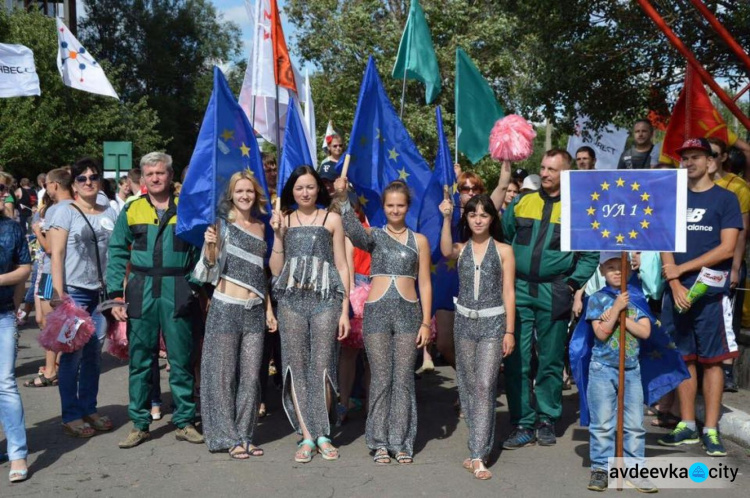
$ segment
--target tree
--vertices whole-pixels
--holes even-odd
[[[87,0],[84,18],[80,24],[80,37],[94,53],[120,69],[122,75],[121,98],[129,102],[144,98],[159,117],[158,129],[169,141],[169,149],[178,167],[186,166],[191,156],[212,88],[212,66],[237,57],[241,52],[240,30],[235,23],[223,19],[209,0]]]
[[[0,9],[0,41],[25,45],[33,51],[42,94],[38,97],[20,97],[0,100],[0,164],[15,175],[32,177],[39,173],[74,161],[83,156],[101,158],[103,141],[132,141],[136,156],[164,146],[164,141],[155,128],[159,119],[142,98],[130,103],[121,103],[112,98],[95,95],[64,86],[56,65],[57,38],[54,20],[35,11],[29,12],[18,9],[9,13]],[[121,75],[100,59],[111,82],[117,89]]]

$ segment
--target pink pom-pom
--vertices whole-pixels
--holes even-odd
[[[350,302],[355,317],[362,318],[364,313],[364,306],[370,291],[371,286],[368,282],[367,284],[357,285],[350,293]]]
[[[127,322],[114,321],[108,326],[107,335],[108,341],[107,352],[111,355],[121,360],[126,361],[129,359],[129,353],[127,333]]]
[[[532,125],[522,117],[514,114],[512,114],[500,119],[496,122],[490,134],[489,145],[489,151],[493,159],[500,161],[521,161],[530,157],[533,151],[533,141],[536,136],[536,133]]]
[[[43,348],[55,352],[70,353],[81,349],[89,340],[95,331],[95,325],[89,313],[84,309],[76,305],[72,298],[66,297],[61,304],[52,311],[46,318],[46,324],[38,338],[38,342]]]
[[[364,348],[364,343],[362,330],[364,310],[364,306],[367,300],[371,286],[368,282],[356,286],[350,293],[350,303],[354,316],[350,321],[351,328],[350,333],[347,338],[341,341],[342,346],[356,349],[360,349]]]

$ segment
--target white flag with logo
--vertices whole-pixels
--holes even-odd
[[[311,166],[317,167],[316,127],[315,114],[311,86],[309,78],[309,71],[306,69],[305,80],[305,85],[303,99],[304,105],[304,122],[306,130],[307,138],[310,151],[310,156],[315,164]]]
[[[629,134],[628,130],[610,125],[600,131],[601,135],[598,139],[597,134],[595,130],[587,129],[588,117],[583,117],[576,121],[576,131],[574,135],[570,135],[567,147],[567,151],[575,158],[576,152],[579,148],[585,145],[590,147],[595,151],[596,157],[595,169],[616,169],[621,155],[624,149]],[[586,131],[588,131],[589,138],[585,139]]]
[[[25,46],[14,44],[4,44],[0,43],[0,98],[4,98],[26,96],[39,96],[41,92],[38,75],[36,71],[33,54],[32,50]]]
[[[58,40],[58,46],[57,65],[65,85],[80,90],[96,94],[113,97],[119,100],[118,96],[106,76],[103,70],[92,56],[78,41],[60,19],[56,17]]]

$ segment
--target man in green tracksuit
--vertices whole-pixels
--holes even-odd
[[[176,439],[202,444],[203,438],[193,425],[196,410],[193,398],[194,378],[191,359],[194,347],[190,318],[191,308],[196,302],[189,276],[198,258],[198,249],[175,236],[177,199],[170,191],[173,174],[171,156],[154,151],[141,158],[140,166],[148,193],[123,206],[111,237],[108,254],[107,287],[112,298],[122,298],[127,265],[131,264],[125,294],[126,308],[114,308],[112,314],[115,319],[128,322],[129,358],[129,391],[130,399],[128,413],[134,427],[126,439],[119,443],[120,448],[131,448],[150,438],[149,425],[151,421],[150,394],[152,383],[151,368],[160,330],[165,338],[171,368],[169,380],[173,401],[176,407],[171,421],[177,426]]]
[[[562,379],[568,324],[570,320],[574,292],[585,284],[594,272],[598,264],[599,253],[576,253],[560,251],[560,221],[561,217],[560,186],[561,171],[571,168],[572,158],[564,149],[551,149],[544,154],[540,172],[542,189],[518,196],[503,214],[502,223],[506,241],[512,245],[516,261],[516,330],[518,336],[515,349],[505,362],[506,387],[512,424],[515,429],[503,444],[504,449],[514,449],[533,444],[538,441],[540,445],[555,445],[554,422],[560,417],[562,410]],[[534,340],[537,347],[538,367],[534,387],[536,406],[532,405],[531,357]]]

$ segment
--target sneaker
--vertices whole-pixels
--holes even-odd
[[[717,430],[713,429],[703,434],[702,438],[702,446],[706,451],[706,453],[710,456],[722,457],[728,455],[721,441],[720,435]]]
[[[645,478],[629,478],[625,480],[626,485],[631,487],[642,493],[657,493],[658,489],[649,479]]]
[[[503,442],[502,448],[511,450],[521,448],[527,446],[534,445],[536,441],[535,431],[526,428],[520,427],[515,428],[509,437]]]
[[[551,422],[547,421],[541,421],[538,426],[536,436],[539,446],[550,446],[556,444],[556,437],[554,431],[554,426]]]
[[[723,392],[728,393],[734,393],[738,392],[738,386],[731,374],[727,375],[725,373],[724,379],[724,383]]]
[[[608,477],[606,471],[602,470],[592,470],[589,483],[587,489],[600,492],[605,491],[608,487]]]
[[[701,441],[697,430],[692,430],[683,422],[679,422],[675,428],[668,434],[658,440],[658,444],[665,446],[678,446],[684,444],[695,444]]]
[[[191,423],[182,428],[178,428],[175,432],[176,439],[179,441],[186,441],[195,444],[200,444],[204,443],[204,438]]]
[[[119,448],[126,449],[135,447],[146,441],[151,437],[149,431],[145,431],[133,428],[125,439],[118,444]]]

